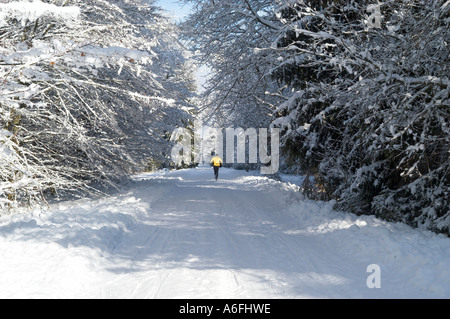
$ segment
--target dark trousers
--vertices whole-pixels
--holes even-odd
[[[214,169],[214,173],[216,181],[218,178],[219,170],[220,166],[215,166],[213,167]]]

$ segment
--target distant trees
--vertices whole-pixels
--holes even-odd
[[[4,209],[60,196],[93,193],[115,186],[130,173],[139,169],[149,159],[160,164],[169,160],[170,152],[169,136],[172,130],[189,119],[192,106],[189,100],[192,95],[194,81],[187,51],[178,41],[178,30],[168,19],[160,15],[157,8],[139,0],[132,3],[123,0],[103,1],[57,0],[26,2],[9,1],[0,5],[0,154],[2,163],[0,169],[0,207]]]
[[[444,0],[363,1],[345,0],[289,1],[281,0],[265,1],[235,0],[215,2],[194,0],[197,10],[187,24],[203,28],[192,33],[202,57],[211,65],[215,73],[207,93],[211,98],[210,110],[217,114],[231,114],[238,125],[252,116],[256,119],[251,123],[270,123],[282,130],[281,142],[285,161],[292,170],[298,170],[314,180],[303,188],[310,197],[321,199],[336,199],[336,207],[360,214],[374,214],[387,220],[398,221],[448,234],[450,222],[450,200],[449,61],[448,38],[450,4]],[[272,117],[266,116],[269,109]]]
[[[197,58],[211,69],[212,73],[203,96],[205,111],[204,115],[210,122],[220,126],[227,126],[232,124],[243,127],[265,127],[269,125],[273,107],[277,104],[280,98],[277,94],[279,87],[275,79],[266,76],[271,70],[273,63],[271,52],[263,51],[258,53],[254,51],[268,47],[277,38],[271,27],[272,22],[273,0],[252,0],[202,1],[185,1],[192,2],[195,10],[183,26],[193,48],[197,53]]]

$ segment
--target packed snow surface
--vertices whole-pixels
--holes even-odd
[[[252,173],[221,168],[218,182],[213,179],[212,169],[203,167],[195,169],[139,175],[134,177],[136,182],[126,191],[118,195],[95,200],[84,200],[60,203],[45,210],[35,210],[30,214],[3,215],[0,219],[0,298],[450,298],[450,238],[411,228],[405,225],[385,222],[370,216],[358,216],[333,210],[330,203],[304,200],[295,183],[278,181]],[[380,287],[369,288],[375,281]]]

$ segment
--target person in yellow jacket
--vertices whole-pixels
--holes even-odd
[[[217,154],[216,156],[214,152],[212,155],[215,155],[211,160],[210,162],[213,167],[214,171],[215,179],[218,180],[219,168],[222,167],[222,160]]]

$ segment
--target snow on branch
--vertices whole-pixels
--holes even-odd
[[[23,27],[29,22],[33,22],[44,16],[52,16],[61,19],[77,19],[80,14],[80,8],[75,6],[57,6],[53,4],[43,2],[39,0],[35,0],[31,1],[14,1],[6,3],[0,3],[0,27],[7,25],[7,19],[11,19],[13,18],[21,21]]]

